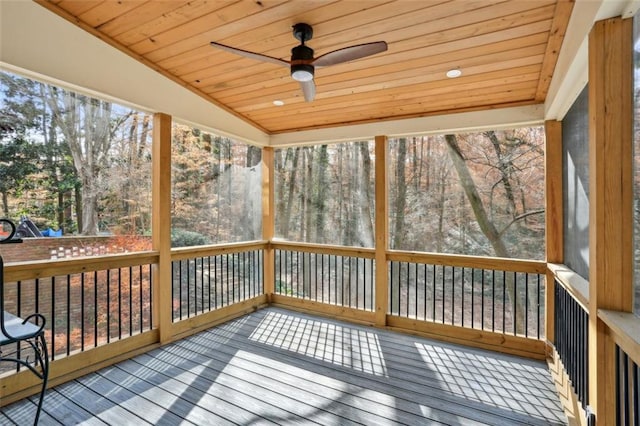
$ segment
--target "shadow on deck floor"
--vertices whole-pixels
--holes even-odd
[[[121,425],[164,424],[226,425],[237,424],[408,425],[446,424],[451,425],[564,425],[566,421],[545,363],[322,318],[276,308],[267,308],[51,389],[46,394],[40,425],[101,424]],[[2,408],[0,424],[32,424],[36,399],[30,398]]]

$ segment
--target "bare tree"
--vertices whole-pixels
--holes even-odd
[[[56,123],[70,149],[76,171],[82,186],[81,193],[81,202],[82,208],[80,226],[80,232],[85,235],[96,235],[98,231],[98,203],[101,191],[102,175],[108,164],[108,153],[114,131],[126,120],[127,116],[115,118],[112,114],[112,103],[96,99],[54,87],[48,85],[46,95],[46,100]]]

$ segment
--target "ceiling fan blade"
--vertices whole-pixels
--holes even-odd
[[[303,92],[304,96],[306,102],[310,102],[314,100],[316,91],[315,84],[313,80],[308,80],[310,81],[300,81],[300,86]]]
[[[277,65],[285,66],[289,67],[290,62],[285,60],[265,55],[244,50],[232,47],[215,42],[211,41],[210,44],[213,47],[248,58],[265,62],[273,63]]]
[[[332,51],[320,56],[313,61],[313,66],[323,67],[342,63],[358,59],[386,51],[387,49],[387,43],[383,41],[356,45]]]

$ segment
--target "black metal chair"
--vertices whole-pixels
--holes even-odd
[[[37,425],[41,411],[48,380],[49,368],[49,358],[44,329],[45,325],[45,319],[43,315],[36,313],[23,318],[18,317],[4,310],[4,262],[0,255],[0,305],[2,309],[2,316],[0,316],[0,362],[12,362],[25,367],[42,380],[42,384],[34,424]],[[16,225],[7,219],[0,219],[0,224],[4,223],[11,228],[8,237],[0,238],[0,244],[19,243],[23,240],[14,238],[16,231]],[[30,360],[29,356],[22,358],[20,345],[24,341],[33,351],[35,360]],[[5,355],[2,348],[12,345],[16,348]]]

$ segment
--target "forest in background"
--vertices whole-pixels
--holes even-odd
[[[1,107],[0,182],[3,216],[17,219],[27,215],[41,228],[61,228],[65,235],[149,235],[151,226],[151,115],[29,79],[2,73],[3,102]],[[538,259],[544,259],[544,130],[538,127],[464,134],[414,136],[389,140],[389,241],[392,249]],[[375,236],[375,155],[373,141],[281,148],[275,151],[276,237],[294,241],[365,247],[373,247]],[[174,124],[172,144],[172,223],[174,246],[193,245],[261,239],[261,149],[184,125]]]
[[[544,189],[544,129],[539,127],[476,133],[420,136],[393,139],[389,140],[388,164],[389,192],[389,240],[391,249],[517,258],[545,259]],[[276,237],[306,242],[365,247],[373,247],[375,236],[375,185],[373,171],[375,157],[373,141],[297,147],[275,150]]]

